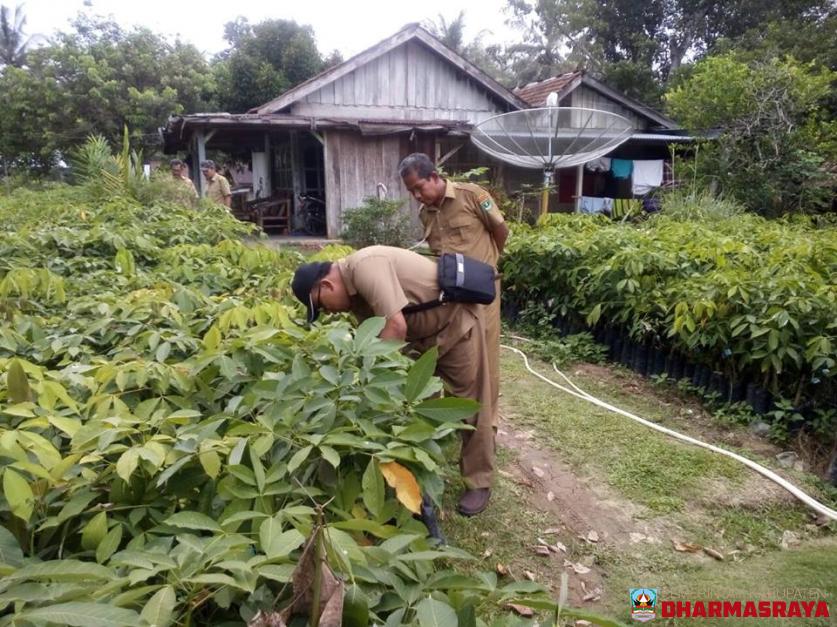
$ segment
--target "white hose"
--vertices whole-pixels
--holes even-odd
[[[701,447],[731,458],[747,466],[782,487],[805,504],[817,512],[837,522],[837,512],[816,500],[774,472],[749,459],[730,451],[677,432],[645,419],[596,398],[580,389],[553,365],[553,367],[574,389],[567,388],[540,374],[530,366],[528,358],[525,353],[514,347],[503,345],[500,346],[519,355],[523,358],[527,370],[546,383],[566,393],[631,419],[650,428],[687,443]],[[525,341],[531,341],[517,336],[509,336],[514,339]]]

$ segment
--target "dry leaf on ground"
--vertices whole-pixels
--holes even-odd
[[[708,547],[704,547],[703,550],[706,554],[715,559],[719,561],[724,561],[724,555],[718,551],[712,548]]]
[[[513,611],[517,614],[523,617],[529,618],[534,616],[534,612],[532,608],[525,606],[513,603],[507,603],[504,607]]]
[[[507,567],[503,564],[501,563],[497,563],[495,569],[498,575],[503,576],[508,576],[509,572]]]
[[[676,551],[681,552],[698,553],[704,548],[700,545],[689,543],[682,543],[676,540],[672,540],[673,546]]]
[[[389,486],[395,489],[397,499],[410,511],[415,514],[420,514],[422,498],[420,488],[412,472],[405,467],[396,462],[378,463],[381,472]]]
[[[541,478],[545,477],[545,473],[544,470],[536,466],[533,466],[532,469],[533,473],[539,478]]]
[[[546,497],[549,502],[553,502],[555,499],[556,498],[554,492],[550,491],[549,491],[546,496]]]
[[[549,556],[550,554],[550,549],[546,546],[542,545],[538,545],[534,547],[533,547],[535,552],[539,555],[545,556]]]
[[[593,530],[591,530],[588,534],[586,540],[592,543],[595,543],[599,541],[599,537],[597,532]]]

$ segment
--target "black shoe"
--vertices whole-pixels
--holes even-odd
[[[466,517],[474,516],[484,511],[487,507],[489,502],[491,491],[489,488],[481,488],[479,489],[470,489],[465,491],[460,498],[458,505],[458,512]]]

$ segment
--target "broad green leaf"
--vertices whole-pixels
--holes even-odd
[[[416,613],[420,627],[458,627],[458,620],[455,611],[447,604],[431,597],[422,600],[416,607]]]
[[[288,473],[291,474],[298,469],[307,458],[313,449],[311,445],[304,447],[298,451],[293,455],[288,463]]]
[[[216,325],[213,325],[203,338],[203,346],[208,351],[215,351],[219,347],[222,337],[220,331]]]
[[[101,564],[106,562],[113,554],[118,549],[121,542],[123,532],[121,524],[116,524],[107,534],[98,545],[96,549],[96,561]]]
[[[80,420],[59,416],[48,416],[48,420],[53,426],[71,437],[81,428],[82,424]]]
[[[23,368],[19,360],[16,359],[11,362],[7,371],[7,380],[8,398],[13,403],[22,403],[32,401],[32,395],[28,380]]]
[[[174,514],[165,520],[165,524],[186,529],[211,531],[222,533],[222,529],[215,520],[201,513],[192,511],[187,511]]]
[[[479,402],[469,399],[450,397],[444,397],[425,400],[414,408],[417,413],[434,421],[442,423],[451,422],[458,422],[470,417],[479,410]]]
[[[66,625],[74,627],[137,627],[140,617],[135,611],[129,609],[116,607],[103,603],[71,602],[69,603],[62,603],[23,612],[19,617],[30,622],[42,621],[62,625]]]
[[[370,615],[369,608],[369,599],[357,585],[352,585],[345,591],[343,606],[342,624],[346,627],[368,627]]]
[[[141,612],[140,618],[146,621],[150,627],[167,627],[172,623],[174,616],[174,611],[176,604],[176,595],[173,587],[169,585],[162,588],[150,598]]]
[[[296,567],[296,564],[290,563],[288,564],[280,564],[276,565],[272,564],[260,566],[256,568],[256,572],[261,576],[268,579],[282,583],[286,583],[292,581],[294,571]]]
[[[69,559],[63,559],[26,565],[13,573],[5,576],[4,580],[8,582],[22,580],[37,580],[74,582],[95,579],[109,580],[115,578],[115,573],[109,568],[93,563]]]
[[[260,545],[268,558],[273,559],[287,556],[302,545],[305,539],[303,535],[295,529],[282,532],[280,523],[278,523],[278,516],[266,520],[262,523],[259,533]]]
[[[13,514],[24,521],[28,522],[33,512],[34,502],[34,495],[28,482],[20,475],[10,468],[7,467],[3,475],[3,492],[6,499]]]
[[[221,459],[217,452],[210,450],[200,453],[199,460],[204,470],[210,478],[215,479],[217,478],[221,467]]]
[[[18,567],[22,564],[24,557],[23,551],[14,535],[7,529],[0,524],[0,564],[4,564],[12,566]]]
[[[364,472],[362,479],[362,497],[364,504],[371,514],[376,518],[380,516],[385,502],[385,490],[384,479],[378,467],[375,457],[371,458]]]
[[[356,351],[361,351],[378,337],[386,324],[386,319],[382,317],[370,317],[360,324],[355,333],[355,338],[354,343]]]
[[[103,511],[94,516],[85,526],[82,532],[81,544],[84,549],[89,550],[95,550],[107,534],[108,530],[108,524],[107,513]]]
[[[339,466],[341,461],[339,453],[334,449],[328,446],[320,446],[319,449],[321,456],[330,464],[335,468]]]
[[[406,378],[404,389],[404,393],[408,402],[412,402],[420,398],[423,392],[432,378],[436,365],[438,354],[438,350],[435,346],[424,353],[411,367]]]
[[[116,471],[118,476],[126,482],[129,482],[131,476],[138,466],[139,460],[139,454],[138,450],[134,448],[130,448],[123,452],[116,464]]]

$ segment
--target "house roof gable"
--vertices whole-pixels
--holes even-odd
[[[496,98],[514,109],[528,108],[527,103],[513,92],[503,86],[419,25],[409,24],[393,35],[338,65],[326,70],[280,95],[276,98],[260,106],[250,110],[250,113],[267,114],[276,113],[368,63],[411,40],[416,40],[421,42],[461,71],[467,74]]]
[[[514,90],[516,95],[525,101],[531,107],[545,107],[547,96],[552,92],[556,92],[560,100],[569,94],[581,85],[585,85],[624,107],[666,129],[678,129],[679,125],[675,121],[647,106],[611,88],[581,71],[574,71],[522,86]]]

